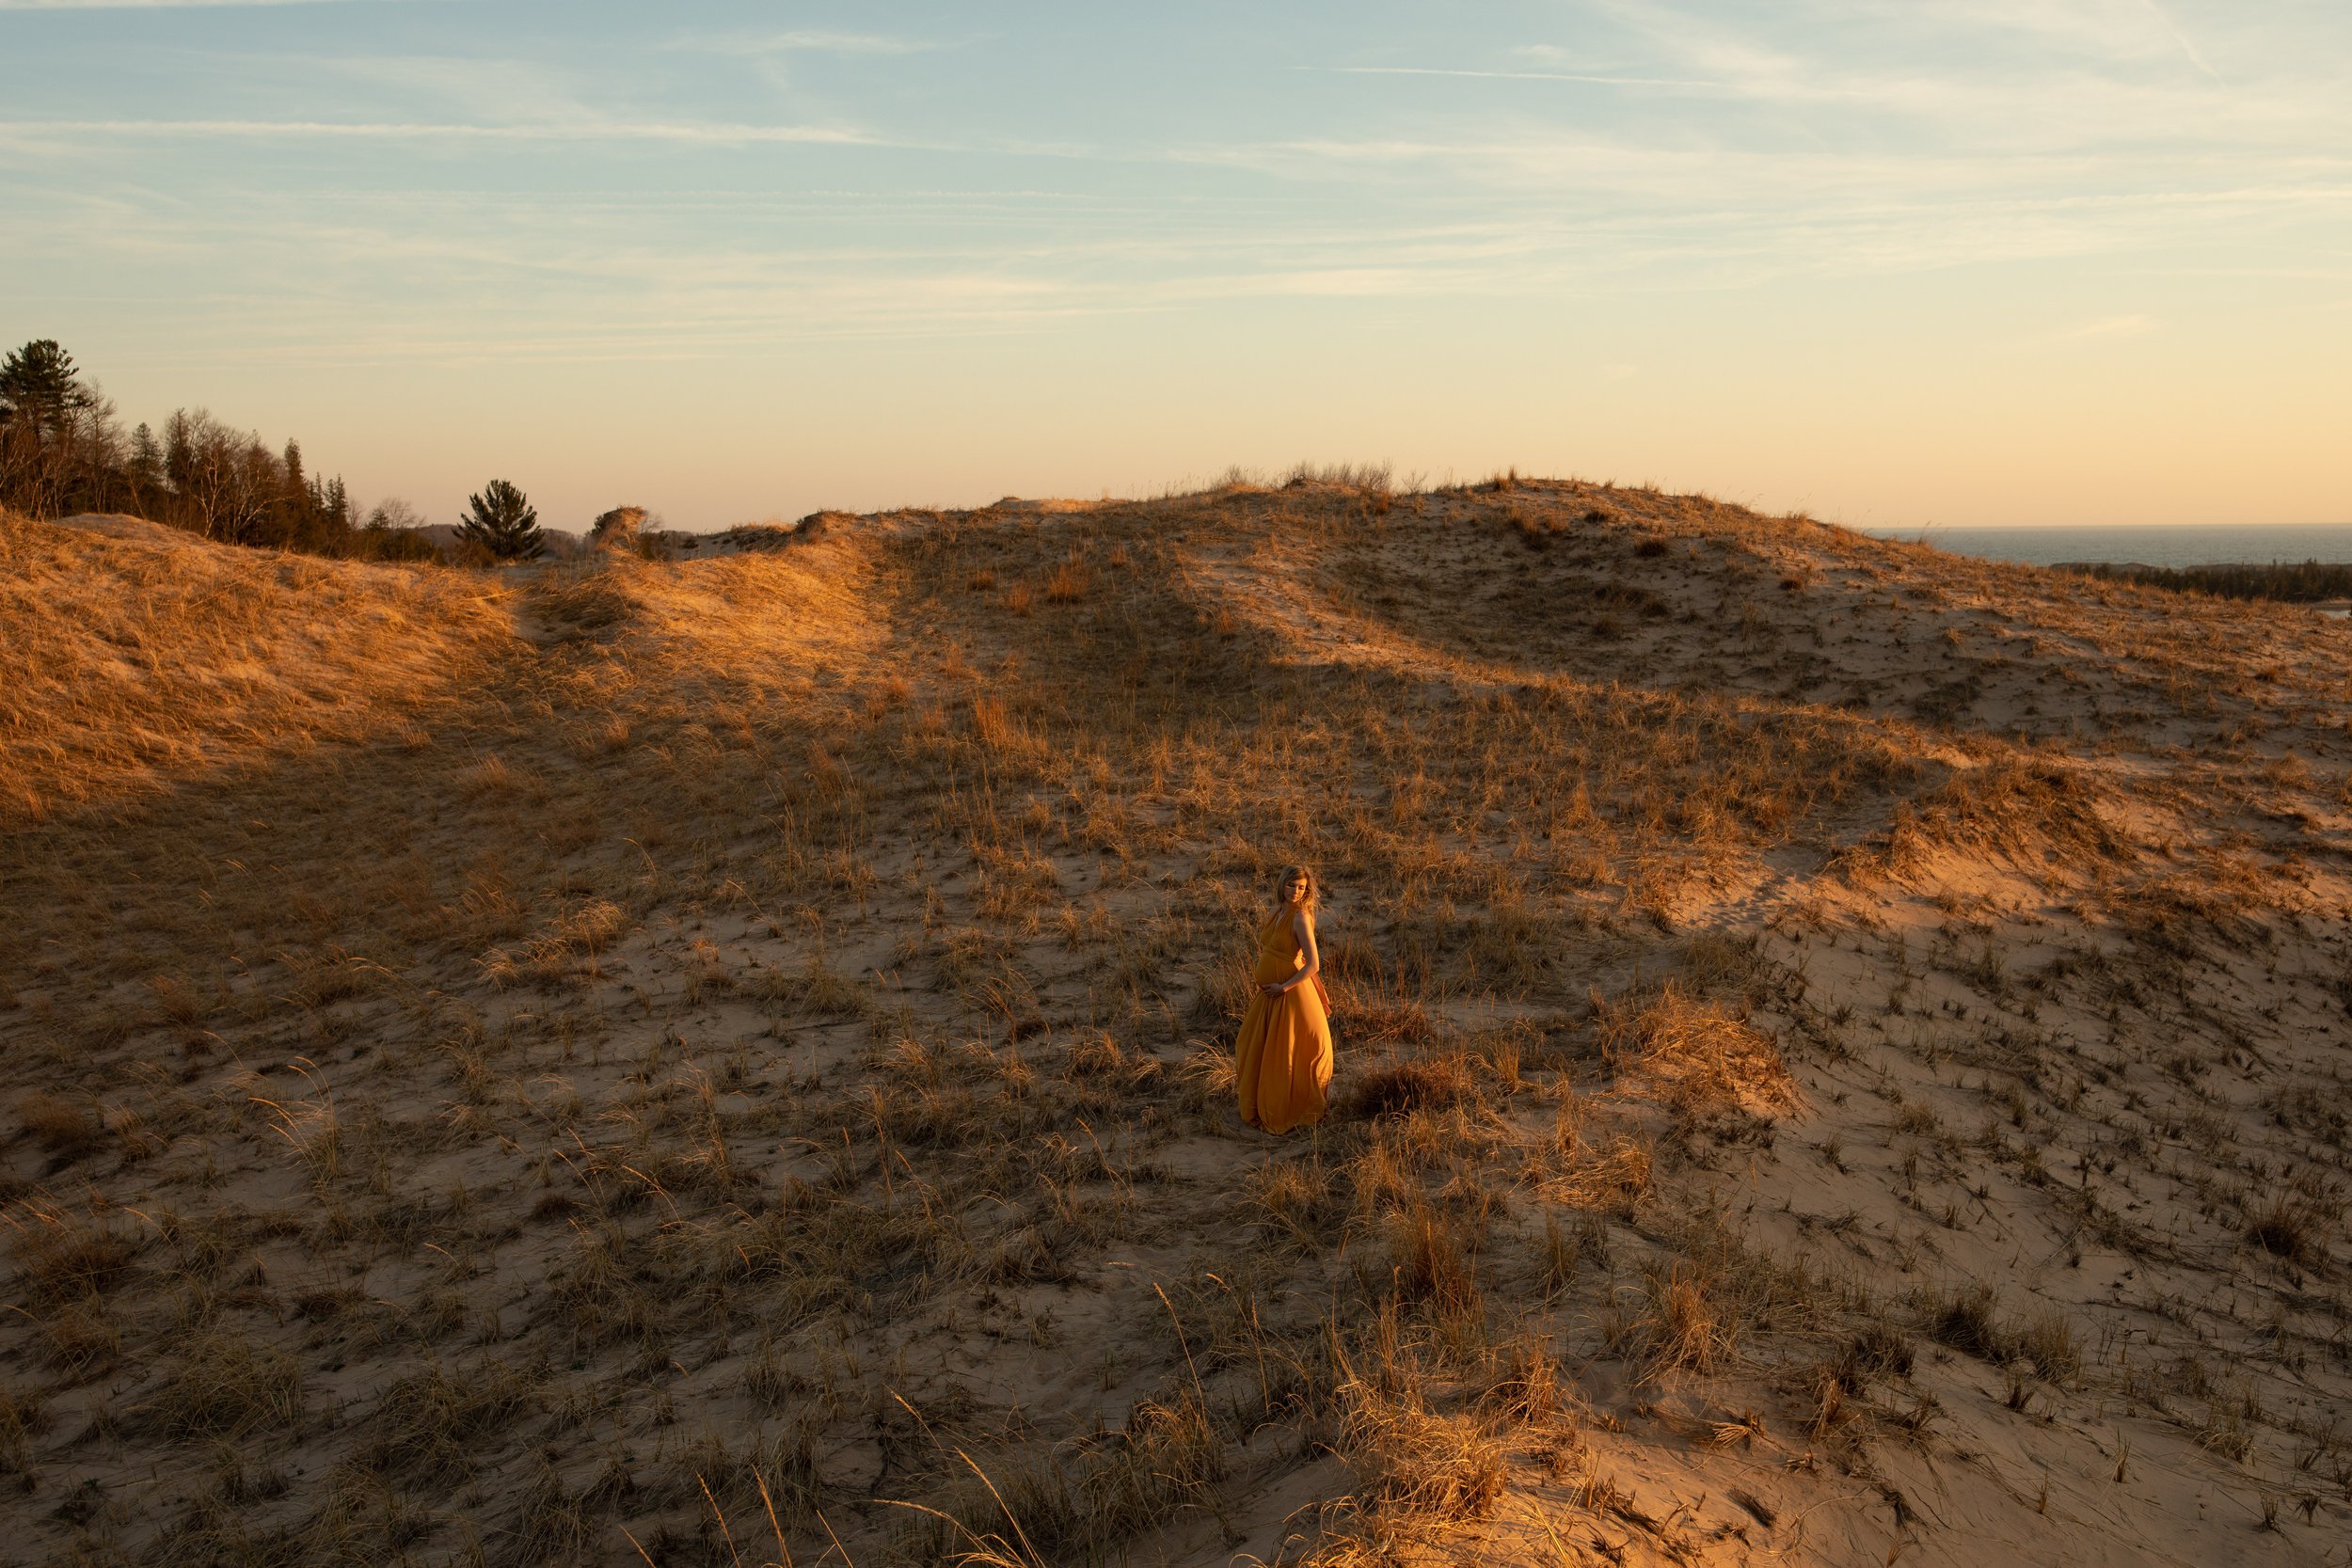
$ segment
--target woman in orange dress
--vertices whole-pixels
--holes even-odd
[[[1254,991],[1237,1042],[1236,1085],[1242,1120],[1275,1134],[1319,1121],[1325,1113],[1333,1063],[1327,996],[1320,978],[1314,918],[1318,889],[1313,874],[1304,866],[1289,866],[1277,878],[1278,909],[1260,931]]]

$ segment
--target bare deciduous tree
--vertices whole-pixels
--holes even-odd
[[[234,431],[202,409],[175,411],[166,431],[166,470],[198,532],[226,543],[254,543],[282,483],[278,461],[255,433]]]

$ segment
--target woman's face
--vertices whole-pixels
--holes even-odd
[[[1282,884],[1282,898],[1286,904],[1295,906],[1304,903],[1308,888],[1308,880],[1302,877],[1293,877]]]

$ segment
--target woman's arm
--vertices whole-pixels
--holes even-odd
[[[1312,980],[1319,972],[1319,955],[1311,917],[1303,911],[1295,911],[1291,916],[1293,932],[1304,959],[1302,967],[1281,984],[1281,989],[1286,990]]]

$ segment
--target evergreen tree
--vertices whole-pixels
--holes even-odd
[[[36,340],[0,358],[0,501],[37,516],[51,516],[106,504],[118,491],[119,433],[112,421],[112,407],[81,383],[70,356],[53,340]]]
[[[0,363],[0,424],[12,424],[23,419],[40,432],[56,432],[73,414],[95,406],[96,397],[81,385],[72,358],[55,340],[36,340],[8,354]]]
[[[537,524],[536,513],[521,491],[504,479],[491,480],[483,492],[469,497],[469,514],[457,524],[459,541],[479,544],[501,562],[534,560],[545,551],[545,539]]]
[[[163,449],[149,423],[142,422],[134,430],[128,471],[135,485],[143,489],[155,489],[163,485],[165,471]]]
[[[192,418],[185,409],[175,411],[167,420],[165,433],[163,464],[166,480],[175,490],[184,490],[194,465]]]

